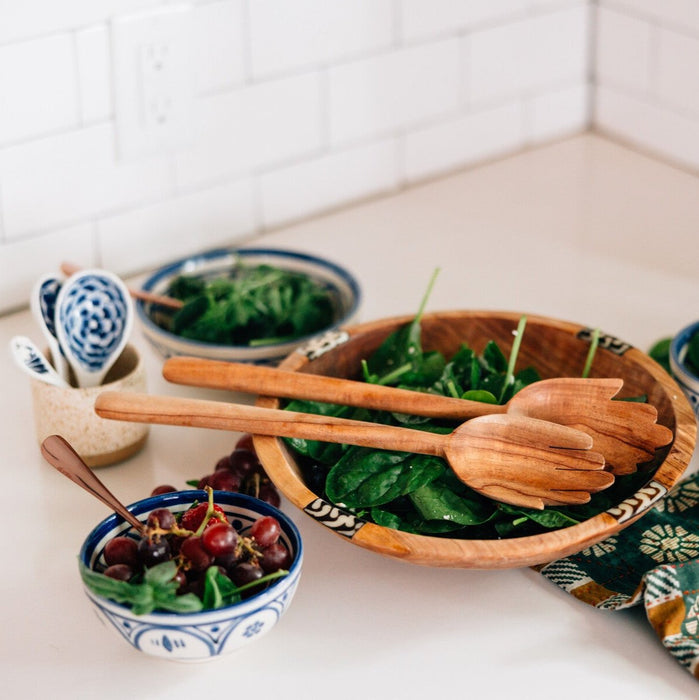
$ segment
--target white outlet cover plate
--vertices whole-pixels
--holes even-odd
[[[178,4],[114,18],[111,22],[112,57],[117,153],[121,160],[132,160],[153,156],[171,154],[191,146],[194,130],[194,92],[192,6],[188,4]]]

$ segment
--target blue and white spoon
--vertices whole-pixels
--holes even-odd
[[[36,345],[28,338],[24,336],[14,336],[10,342],[10,350],[15,361],[20,368],[33,378],[58,387],[68,387],[68,384],[56,371]]]
[[[99,386],[128,341],[133,323],[133,306],[128,290],[119,277],[107,271],[93,269],[80,271],[69,277],[62,285],[57,298],[55,323],[58,340],[75,374],[79,387]]]
[[[48,344],[54,366],[58,374],[68,382],[69,376],[69,366],[58,340],[56,333],[55,318],[55,311],[58,294],[62,285],[62,279],[53,274],[48,274],[41,277],[36,283],[32,291],[30,302],[31,309]]]

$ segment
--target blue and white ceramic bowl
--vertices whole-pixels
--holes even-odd
[[[699,320],[681,330],[672,340],[670,348],[670,364],[673,377],[680,386],[690,403],[695,414],[699,421],[699,378],[687,369],[685,362],[685,358],[689,341],[694,334],[699,332]]]
[[[178,661],[204,661],[230,653],[269,633],[289,606],[296,590],[302,569],[303,551],[300,535],[292,521],[279,510],[260,500],[238,493],[216,491],[214,500],[225,512],[230,521],[243,533],[261,516],[271,515],[279,520],[282,530],[281,540],[294,556],[288,575],[275,581],[265,590],[253,597],[223,608],[195,613],[154,612],[146,615],[136,615],[130,608],[97,595],[85,587],[85,592],[104,623],[138,650],[153,656]],[[80,561],[91,569],[104,565],[103,553],[106,543],[114,537],[128,533],[133,528],[116,514],[103,521],[89,534],[80,551]],[[175,513],[185,511],[196,501],[206,501],[207,495],[202,491],[180,491],[147,498],[128,507],[144,523],[150,511],[165,506]]]
[[[268,264],[282,269],[306,274],[320,282],[330,293],[334,301],[335,316],[332,324],[315,335],[298,338],[292,341],[253,346],[220,345],[183,338],[162,327],[162,315],[168,311],[149,302],[137,301],[136,311],[146,338],[165,358],[178,355],[184,355],[216,360],[270,364],[276,364],[297,348],[327,332],[331,332],[356,320],[361,295],[358,282],[350,272],[337,264],[322,258],[302,253],[285,250],[257,248],[224,248],[181,259],[165,266],[146,279],[142,285],[144,291],[165,295],[171,283],[179,275],[195,275],[210,279],[227,274],[240,262],[249,265]]]

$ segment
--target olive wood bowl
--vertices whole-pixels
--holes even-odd
[[[673,430],[673,443],[657,451],[655,460],[642,468],[647,476],[643,486],[612,508],[575,525],[535,535],[504,539],[457,539],[410,534],[365,521],[323,499],[305,484],[295,456],[281,438],[258,436],[254,438],[255,449],[272,480],[288,500],[340,538],[385,556],[425,566],[484,569],[533,566],[571,555],[622,530],[649,511],[673,487],[688,466],[696,440],[696,423],[690,405],[672,378],[646,354],[613,336],[601,334],[589,377],[621,377],[625,383],[618,397],[644,396],[658,410],[658,422]],[[282,369],[356,379],[361,377],[361,360],[369,357],[389,334],[414,318],[407,316],[379,320],[334,331],[296,350],[279,365]],[[581,376],[594,331],[582,325],[529,314],[517,361],[517,370],[532,365],[542,377]],[[451,311],[426,314],[421,322],[423,350],[440,350],[448,359],[464,341],[480,355],[488,340],[494,340],[507,356],[511,347],[514,333],[522,313],[484,311]],[[274,408],[281,406],[278,397],[258,397],[257,405]]]

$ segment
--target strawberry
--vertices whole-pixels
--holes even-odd
[[[186,511],[181,518],[180,525],[184,529],[196,532],[201,525],[209,507],[207,503],[202,503]],[[224,511],[219,506],[214,504],[214,513],[210,517],[206,527],[208,527],[215,523],[227,521]]]

